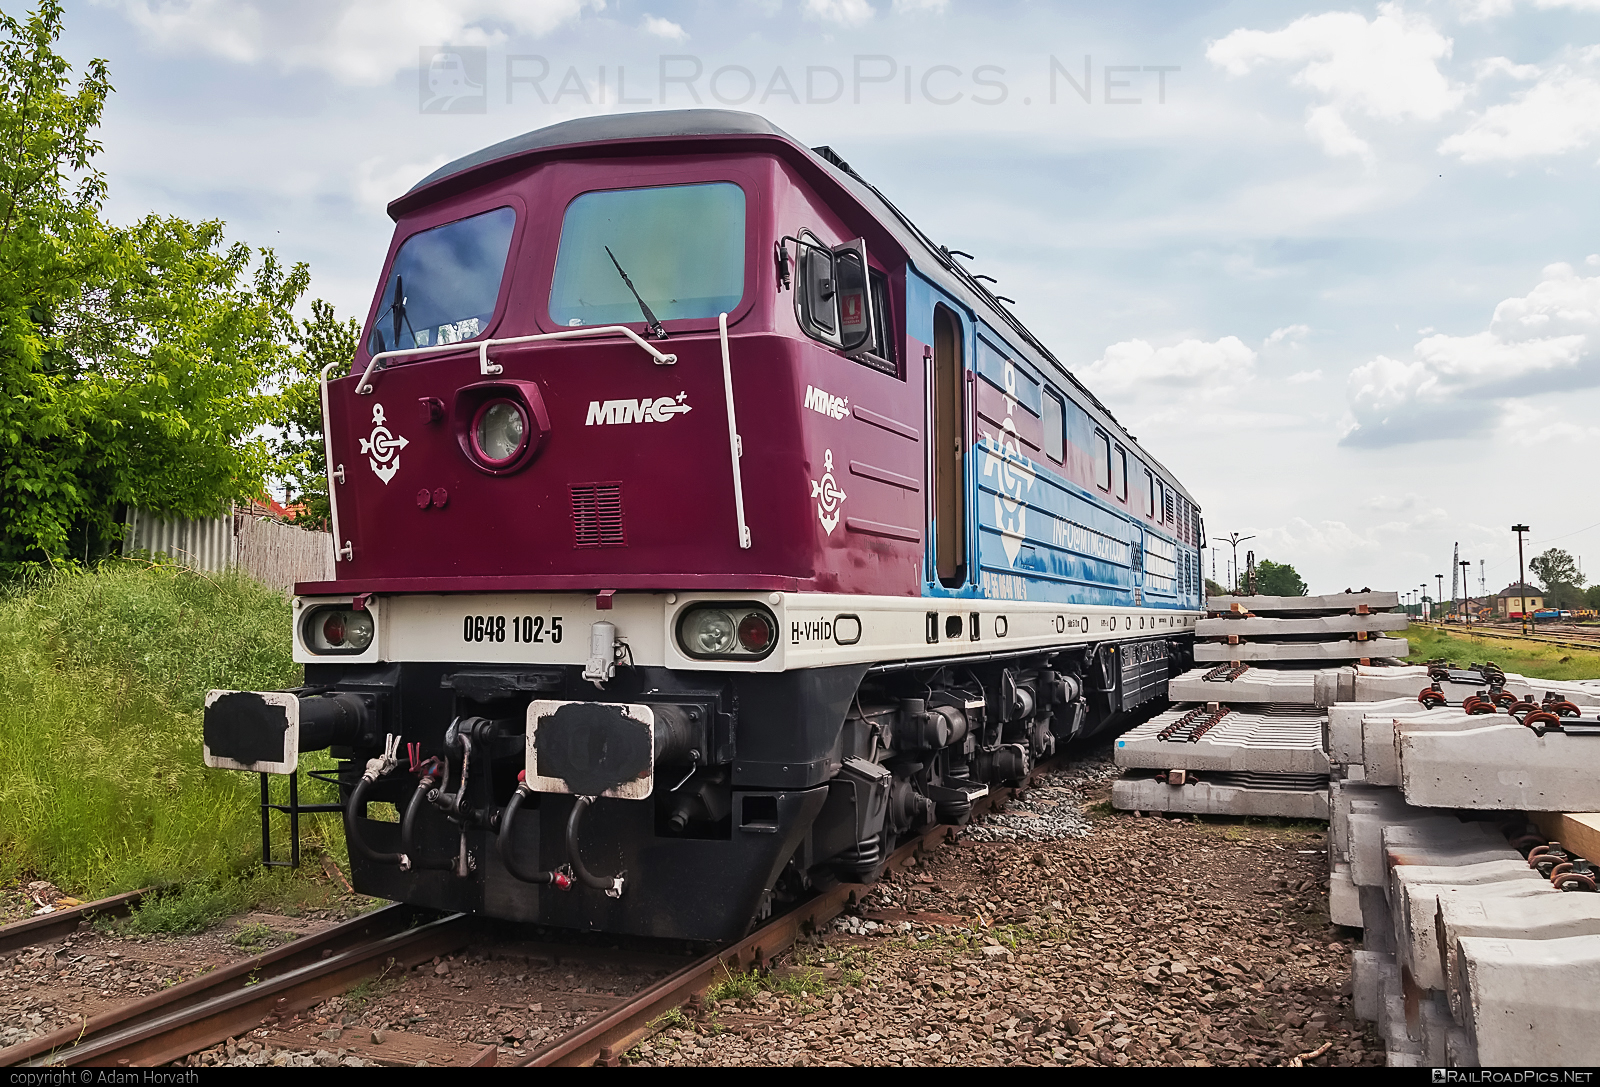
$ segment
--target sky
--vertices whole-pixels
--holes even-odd
[[[365,316],[393,227],[384,206],[438,165],[501,139],[576,116],[703,105],[757,111],[811,146],[828,143],[938,241],[971,254],[1031,328],[1194,493],[1212,536],[1254,536],[1239,551],[1295,566],[1314,592],[1449,586],[1454,546],[1492,593],[1518,577],[1514,522],[1530,524],[1525,555],[1561,546],[1600,580],[1600,198],[1600,0],[1442,0],[1354,5],[1184,2],[1105,5],[939,0],[69,0],[62,52],[76,65],[105,57],[115,86],[102,133],[114,221],[154,212],[227,221],[229,237],[311,266],[313,290],[345,315]],[[441,46],[482,48],[481,113],[441,112],[424,64]],[[1221,581],[1232,549],[1213,549]]]

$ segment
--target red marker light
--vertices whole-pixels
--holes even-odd
[[[345,615],[336,611],[328,616],[323,625],[323,635],[329,645],[334,646],[342,645],[346,637]]]
[[[762,613],[754,612],[743,617],[739,624],[737,634],[741,646],[747,651],[753,653],[763,653],[772,643],[774,634],[771,622]]]

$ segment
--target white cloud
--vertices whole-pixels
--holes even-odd
[[[807,15],[827,22],[831,22],[846,26],[857,26],[873,18],[874,10],[867,0],[804,0],[803,6]]]
[[[1371,146],[1351,129],[1336,106],[1327,105],[1311,109],[1306,125],[1306,130],[1321,146],[1325,153],[1333,157],[1356,156],[1370,163],[1374,158]]]
[[[1600,276],[1582,278],[1569,264],[1548,265],[1541,283],[1525,296],[1507,299],[1498,304],[1488,329],[1469,335],[1432,334],[1415,343],[1410,361],[1380,355],[1351,371],[1347,391],[1353,421],[1343,440],[1351,445],[1389,445],[1452,434],[1462,436],[1483,431],[1505,412],[1490,405],[1494,399],[1523,397],[1558,389],[1568,391],[1600,384]]]
[[[1510,401],[1500,406],[1495,441],[1526,447],[1543,445],[1555,440],[1578,441],[1591,441],[1600,436],[1600,427],[1584,425],[1563,417],[1558,410],[1543,408],[1526,402]]]
[[[1357,113],[1393,122],[1409,119],[1435,120],[1459,105],[1464,93],[1439,70],[1438,61],[1451,55],[1452,43],[1426,17],[1409,15],[1394,4],[1381,4],[1372,21],[1355,12],[1332,12],[1302,17],[1279,31],[1237,29],[1209,46],[1206,57],[1233,76],[1242,76],[1266,64],[1298,65],[1293,82],[1316,93],[1325,102],[1310,111],[1306,129],[1330,155],[1370,156],[1370,147],[1348,125],[1345,115]]]
[[[947,10],[949,5],[949,0],[893,0],[892,11],[896,14],[917,14],[926,13],[941,14]]]
[[[171,51],[197,50],[240,63],[266,63],[287,71],[317,68],[346,84],[376,85],[417,64],[419,45],[497,45],[507,40],[507,34],[484,24],[503,24],[518,33],[539,37],[578,17],[585,8],[604,9],[603,0],[240,0],[93,0],[97,5],[117,9],[150,40]]]
[[[1302,371],[1290,375],[1286,380],[1291,384],[1304,384],[1321,380],[1324,372],[1320,369]]]
[[[449,156],[441,154],[422,161],[395,164],[380,158],[367,159],[358,165],[352,188],[360,206],[381,208],[409,190],[419,181],[449,160]]]
[[[679,24],[667,19],[653,16],[646,14],[643,19],[642,27],[648,34],[671,41],[686,41],[689,36],[686,30]]]
[[[1440,153],[1457,155],[1465,162],[1520,159],[1532,156],[1560,154],[1587,146],[1600,132],[1600,82],[1559,66],[1534,85],[1514,96],[1511,101],[1491,106],[1462,132],[1452,135],[1440,144]]]
[[[1498,17],[1513,13],[1518,5],[1518,0],[1461,0],[1460,6],[1463,18],[1469,21]],[[1600,0],[1533,0],[1532,6],[1541,10],[1564,9],[1582,11],[1600,11]]]
[[[1416,505],[1418,500],[1416,494],[1410,492],[1401,496],[1375,495],[1364,503],[1365,508],[1381,512],[1400,512],[1411,508]]]
[[[1205,387],[1208,393],[1216,394],[1248,379],[1253,373],[1257,353],[1236,337],[1227,336],[1210,343],[1190,338],[1172,346],[1157,348],[1145,341],[1136,339],[1115,344],[1107,348],[1103,356],[1084,369],[1083,377],[1094,388],[1117,392],[1133,390]]]
[[[1298,340],[1309,334],[1311,330],[1309,326],[1304,324],[1296,324],[1275,329],[1266,339],[1264,346],[1271,346],[1289,340]]]

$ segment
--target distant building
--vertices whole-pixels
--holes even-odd
[[[1499,593],[1496,600],[1496,610],[1502,616],[1529,614],[1540,609],[1544,606],[1542,590],[1524,583],[1512,583]]]

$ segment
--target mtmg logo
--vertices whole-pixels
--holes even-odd
[[[421,47],[419,51],[419,112],[426,114],[480,114],[486,112],[487,96],[486,78],[487,66],[487,51],[485,47],[442,46],[438,47]]]

